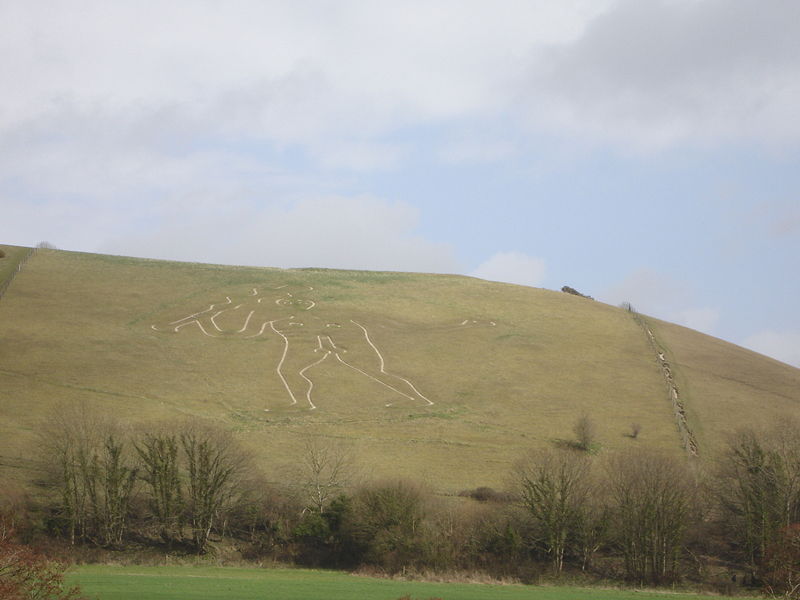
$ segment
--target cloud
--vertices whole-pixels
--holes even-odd
[[[137,256],[229,264],[288,267],[314,267],[454,273],[460,269],[450,246],[429,242],[414,233],[418,217],[416,210],[406,204],[368,197],[327,197],[280,203],[261,202],[255,205],[244,202],[220,204],[212,199],[190,197],[163,207],[155,220],[160,224],[147,234],[133,234],[109,241],[100,249],[105,252]]]
[[[512,252],[500,252],[495,254],[481,264],[468,275],[478,278],[528,286],[537,286],[541,284],[545,276],[546,268],[544,259],[529,256],[523,253],[511,251]]]
[[[713,334],[721,316],[718,309],[710,307],[696,307],[697,299],[692,288],[685,283],[651,269],[639,269],[629,275],[619,283],[597,295],[600,300],[616,306],[627,301],[638,311],[709,334]]]
[[[672,321],[698,331],[709,334],[713,334],[716,325],[720,318],[720,314],[718,310],[713,308],[690,308],[677,311],[673,316]]]
[[[374,136],[403,124],[442,118],[449,119],[503,107],[507,98],[497,93],[514,75],[518,61],[535,45],[572,39],[604,3],[582,1],[571,3],[509,1],[500,10],[480,2],[414,0],[397,5],[344,1],[326,5],[239,0],[222,5],[176,0],[167,4],[145,1],[132,5],[86,0],[79,11],[71,6],[5,3],[0,7],[0,52],[4,67],[0,72],[0,130],[62,113],[65,107],[85,112],[124,115],[136,110],[151,114],[165,110],[209,129],[278,140],[306,143],[325,136],[354,132],[355,137]]]
[[[517,149],[513,143],[508,141],[497,140],[464,139],[443,144],[438,151],[438,158],[445,163],[450,164],[490,163],[509,158],[516,153]]]
[[[522,97],[534,125],[557,132],[642,149],[656,149],[684,142],[712,144],[734,140],[753,140],[770,144],[799,143],[800,123],[793,115],[800,100],[800,36],[796,27],[800,17],[800,4],[792,0],[771,1],[768,11],[758,0],[658,0],[651,2],[620,0],[591,22],[578,39],[558,44],[532,56],[527,91]]]
[[[742,341],[742,345],[760,353],[773,357],[781,361],[800,368],[800,333],[794,332],[778,332],[769,330],[765,330],[752,335]]]
[[[609,304],[618,305],[624,302],[628,302],[640,312],[666,318],[680,308],[692,304],[691,292],[686,284],[651,269],[639,269],[626,277],[621,281],[598,294],[598,299]]]

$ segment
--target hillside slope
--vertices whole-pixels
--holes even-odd
[[[42,250],[27,262],[0,303],[0,477],[22,477],[27,471],[37,429],[61,404],[84,401],[135,423],[193,414],[227,423],[260,458],[267,473],[276,478],[295,466],[308,435],[344,440],[356,449],[362,466],[373,476],[407,476],[426,480],[443,493],[481,485],[502,486],[512,464],[528,448],[571,439],[573,422],[584,413],[597,423],[599,442],[605,450],[638,443],[683,452],[661,369],[641,328],[624,310],[558,292],[490,282],[459,276],[324,270],[289,270],[219,266]],[[686,399],[688,414],[703,456],[720,446],[723,429],[772,418],[800,406],[800,371],[716,339],[653,319],[654,332],[668,348]],[[642,426],[638,441],[626,436],[634,422]]]

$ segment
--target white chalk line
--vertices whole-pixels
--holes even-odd
[[[197,324],[200,329],[204,335],[215,338],[220,337],[215,335],[209,334],[203,327],[199,320],[195,319],[195,320],[176,326],[174,330],[176,333],[182,327],[193,324],[193,323]]]
[[[360,328],[364,332],[365,338],[368,343],[373,349],[377,355],[380,361],[380,371],[385,375],[394,377],[404,382],[411,387],[418,396],[426,401],[429,405],[433,405],[434,403],[420,392],[408,379],[386,372],[384,359],[377,347],[373,343],[370,338],[367,329],[353,320],[350,321]]]
[[[257,337],[261,336],[264,332],[268,323],[269,322],[264,322],[261,327],[260,331],[256,334],[250,336],[246,336],[245,339],[248,339]]]
[[[220,332],[222,332],[222,330],[217,324],[215,320],[216,317],[227,310],[228,309],[224,309],[220,311],[219,311],[209,318],[213,326]]]
[[[314,385],[312,380],[305,376],[305,371],[319,364],[328,358],[330,351],[326,351],[322,358],[311,364],[299,371],[299,375],[308,382],[309,386],[306,394],[308,402],[312,410],[317,408],[312,401],[311,396],[313,389]]]
[[[217,303],[213,304],[207,309],[198,312],[178,320],[169,323],[169,325],[173,325],[180,322],[185,320],[194,318],[200,315],[210,311],[214,309],[217,305],[222,304],[230,304],[232,301],[230,297],[226,295],[226,302],[222,303]]]
[[[336,357],[341,363],[373,380],[397,393],[406,398],[413,401],[416,399],[404,393],[390,385],[380,380],[360,369],[348,363],[341,358],[337,352]],[[391,403],[385,405],[387,406],[391,406]]]
[[[283,353],[276,370],[288,393],[292,400],[292,405],[297,404],[297,400],[283,375],[281,369],[288,353],[289,339],[274,327],[274,321],[270,321],[269,324],[273,331],[282,337],[285,343]]]
[[[242,333],[247,329],[249,322],[253,315],[255,311],[251,310],[248,315],[243,326],[237,333]]]

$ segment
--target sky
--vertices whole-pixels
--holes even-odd
[[[0,243],[24,245],[47,241],[62,249],[214,263],[288,267],[304,266],[453,273],[552,289],[568,285],[611,305],[628,301],[641,312],[682,324],[800,366],[800,2],[793,0],[418,0],[390,1],[141,0],[136,2],[0,0]]]

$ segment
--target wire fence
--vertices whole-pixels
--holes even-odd
[[[9,286],[17,275],[23,268],[27,261],[37,252],[38,248],[31,248],[19,261],[16,267],[0,285],[0,299],[2,299]]]
[[[655,352],[658,364],[663,374],[669,392],[669,396],[675,416],[677,428],[681,436],[683,445],[688,454],[692,456],[698,456],[699,450],[695,437],[689,426],[685,406],[673,374],[673,370],[666,357],[666,352],[655,336],[645,319],[630,303],[623,303],[622,308],[628,311],[632,316],[635,322],[641,326],[647,336],[649,344]]]

